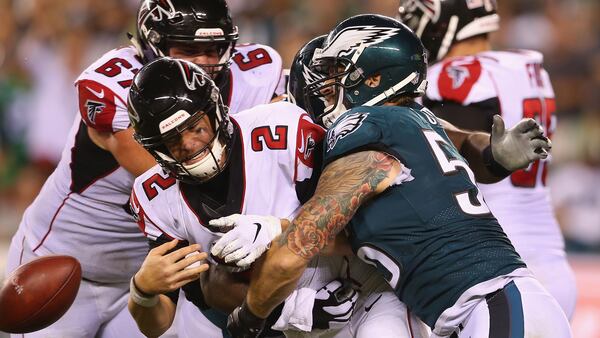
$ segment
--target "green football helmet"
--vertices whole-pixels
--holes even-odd
[[[316,118],[326,127],[330,126],[341,113],[356,106],[374,106],[381,105],[390,99],[401,95],[415,97],[423,95],[427,87],[426,74],[427,61],[425,50],[420,40],[407,26],[392,18],[371,14],[364,14],[351,17],[337,25],[328,35],[321,48],[316,49],[310,66],[324,77],[307,85],[308,95],[325,96],[329,104],[321,116]]]

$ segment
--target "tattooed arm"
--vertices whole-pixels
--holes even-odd
[[[329,243],[334,241],[337,234],[343,229],[363,203],[387,189],[401,171],[402,165],[398,160],[387,154],[375,151],[364,151],[345,156],[334,161],[325,168],[319,180],[315,194],[308,202],[303,205],[299,213],[279,238],[274,240],[271,248],[266,252],[266,256],[254,269],[246,299],[246,306],[256,316],[264,318],[292,292],[309,261]]]

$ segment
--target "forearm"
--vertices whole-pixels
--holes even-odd
[[[135,303],[130,297],[128,303],[128,308],[138,327],[143,334],[148,337],[159,337],[167,331],[172,324],[174,318],[176,306],[166,295],[159,295],[159,301],[155,306],[149,307],[144,307]]]
[[[257,317],[266,318],[275,306],[281,303],[292,292],[309,261],[323,250],[329,243],[333,243],[337,235],[346,226],[360,206],[367,200],[387,189],[401,170],[401,164],[395,159],[387,154],[371,151],[366,151],[349,155],[333,162],[326,167],[321,176],[314,196],[303,205],[299,213],[278,239],[274,240],[271,249],[267,251],[264,261],[258,263],[254,271],[246,300],[247,306]]]
[[[488,184],[498,182],[505,178],[507,174],[497,173],[490,171],[489,160],[485,158],[484,153],[491,150],[487,149],[490,145],[490,134],[477,132],[469,135],[460,150],[461,154],[468,162],[470,167],[474,173],[477,182]]]
[[[239,274],[234,274],[224,270],[215,265],[211,265],[210,269],[201,276],[201,286],[204,299],[207,305],[213,308],[224,312],[229,313],[243,302],[248,290],[248,280],[243,280]]]
[[[489,160],[484,157],[484,153],[490,145],[490,133],[466,131],[458,128],[446,121],[440,119],[445,130],[450,139],[461,154],[467,161],[475,176],[476,181],[482,183],[495,183],[505,178],[507,174],[495,173],[490,171]]]
[[[266,318],[276,306],[282,303],[294,290],[300,277],[304,271],[309,261],[293,253],[284,245],[283,246],[274,241],[273,246],[265,253],[264,258],[256,262],[253,270],[249,289],[246,298],[246,302],[250,310],[259,317]]]

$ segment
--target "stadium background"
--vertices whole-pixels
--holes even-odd
[[[76,99],[72,84],[77,75],[89,64],[108,50],[127,43],[125,32],[133,32],[137,0],[0,0],[0,271],[3,271],[9,242],[27,205],[31,202],[59,159],[66,135],[76,110]],[[553,161],[548,182],[567,245],[569,256],[577,275],[579,295],[573,326],[575,337],[600,337],[600,235],[600,2],[593,0],[500,0],[501,30],[492,36],[496,48],[530,48],[542,51],[556,91],[558,110],[558,130],[554,137]],[[287,68],[299,46],[313,37],[325,33],[342,19],[354,14],[370,12],[394,16],[397,8],[397,0],[229,0],[235,22],[240,28],[241,42],[256,42],[269,44],[280,52]]]

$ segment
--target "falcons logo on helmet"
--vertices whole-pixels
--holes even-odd
[[[188,64],[184,62],[177,62],[177,66],[178,65],[182,73],[187,88],[191,90],[195,90],[199,87],[206,85],[206,78],[203,74],[196,71],[190,68]]]
[[[86,104],[87,110],[87,115],[88,119],[91,123],[95,123],[96,116],[104,110],[105,106],[105,104],[100,102],[89,100],[87,100],[85,106]]]
[[[439,19],[441,12],[441,4],[440,0],[405,0],[399,7],[403,9],[399,12],[406,13],[410,13],[414,12],[417,8],[421,10],[431,21],[435,23]]]
[[[370,113],[362,113],[359,112],[350,114],[343,115],[335,125],[329,129],[327,135],[327,139],[328,151],[332,150],[335,146],[339,140],[351,134],[361,127],[363,122],[367,117]]]
[[[352,26],[344,29],[331,39],[331,42],[327,44],[324,48],[317,48],[314,53],[313,60],[317,60],[324,57],[340,57],[347,56],[358,50],[362,50],[367,47],[384,41],[397,34],[400,28],[370,26]]]
[[[162,21],[164,17],[169,18],[173,18],[177,13],[177,12],[171,0],[159,0],[152,8],[150,2],[151,1],[146,0],[144,3],[145,9],[146,7],[147,14],[141,17],[140,21],[142,25],[151,17],[154,21]]]

